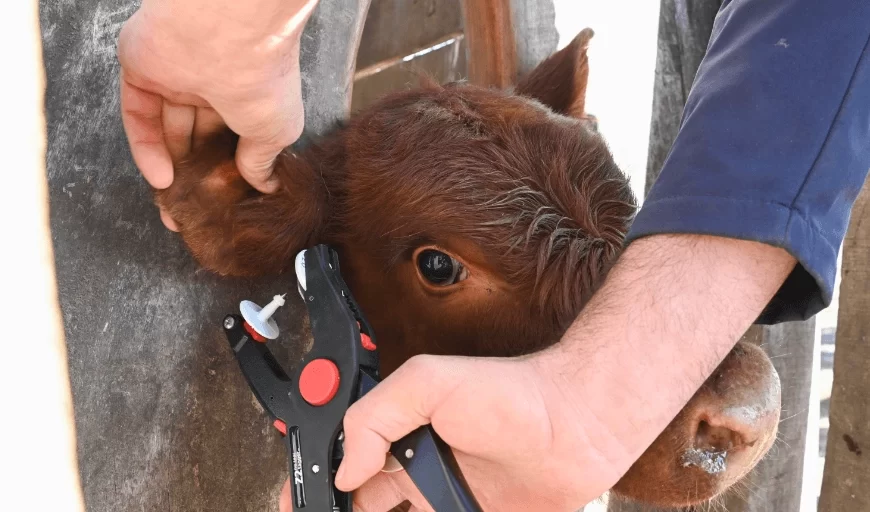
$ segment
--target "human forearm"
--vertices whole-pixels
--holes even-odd
[[[714,237],[682,235],[661,235],[642,239],[630,245],[601,288],[558,344],[541,355],[538,363],[548,368],[548,373],[557,376],[558,402],[551,406],[551,412],[569,428],[581,421],[593,444],[614,466],[627,469],[670,422],[712,372],[756,318],[795,266],[795,259],[782,249],[757,243]],[[584,381],[578,382],[574,375],[583,375]]]
[[[831,303],[837,271],[837,259],[853,205],[870,168],[870,35],[870,3],[865,0],[792,0],[777,2],[730,0],[717,16],[705,57],[698,70],[684,108],[680,128],[664,164],[628,234],[628,240],[661,233],[704,234],[759,241],[785,248],[801,262],[759,319],[764,324],[807,319]]]

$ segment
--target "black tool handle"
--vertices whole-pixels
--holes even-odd
[[[436,512],[481,512],[481,508],[471,493],[457,463],[450,447],[441,439],[430,425],[420,427],[391,445],[391,453],[403,467],[411,479]]]
[[[412,481],[436,512],[482,512],[481,508],[471,492],[466,482],[450,447],[441,439],[430,425],[420,427],[392,444],[390,452],[405,469]],[[358,391],[360,398],[373,389],[379,381],[363,368],[360,372],[360,379]]]

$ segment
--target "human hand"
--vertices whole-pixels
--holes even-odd
[[[155,188],[167,188],[173,181],[173,162],[183,157],[204,138],[226,125],[240,136],[236,160],[239,171],[250,184],[262,192],[273,192],[277,185],[271,174],[275,156],[301,135],[304,120],[299,65],[299,41],[303,29],[318,0],[255,0],[244,2],[225,0],[144,0],[140,8],[125,24],[119,37],[118,56],[122,68],[120,90],[122,118],[134,160],[147,181]],[[171,229],[176,229],[173,220],[161,211],[164,223]]]
[[[350,408],[344,420],[345,456],[336,479],[336,486],[344,491],[354,490],[355,508],[366,512],[385,512],[408,499],[416,510],[432,510],[404,471],[381,473],[390,444],[421,425],[429,423],[452,449],[471,489],[484,510],[517,511],[537,510],[574,511],[601,495],[616,482],[633,461],[610,455],[624,452],[616,449],[600,454],[584,435],[585,426],[594,424],[594,419],[588,417],[584,423],[571,407],[559,407],[561,395],[540,356],[509,359],[419,356],[408,361]],[[281,512],[291,512],[289,485],[285,485],[281,497]]]
[[[615,485],[692,398],[749,327],[795,267],[797,261],[783,249],[759,243],[704,236],[660,235],[643,238],[629,246],[602,286],[557,344],[532,355],[516,358],[473,358],[421,355],[407,361],[349,409],[344,419],[345,455],[335,486],[343,490],[354,490],[355,507],[366,512],[384,512],[408,499],[417,510],[431,510],[405,473],[380,473],[389,444],[428,422],[453,450],[465,477],[484,510],[577,510]],[[285,486],[281,512],[290,512],[289,487]],[[750,469],[757,460],[734,465],[738,471]],[[759,443],[756,454],[767,450]]]

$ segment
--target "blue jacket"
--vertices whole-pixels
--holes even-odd
[[[680,130],[659,177],[633,223],[627,243],[644,236],[662,233],[708,234],[762,242],[787,249],[800,263],[757,321],[766,324],[810,318],[831,303],[838,255],[849,222],[851,210],[870,167],[870,0],[726,0],[717,16],[709,45],[684,109]]]

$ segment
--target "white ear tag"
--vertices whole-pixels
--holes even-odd
[[[295,259],[295,271],[297,279],[297,288],[304,302],[305,298],[304,291],[305,293],[307,286],[305,264],[305,250],[298,253]]]
[[[259,334],[265,338],[270,339],[277,339],[279,330],[275,321],[272,316],[277,309],[285,304],[284,295],[275,295],[270,303],[262,308],[251,301],[245,300],[240,303],[240,311],[245,321]]]

